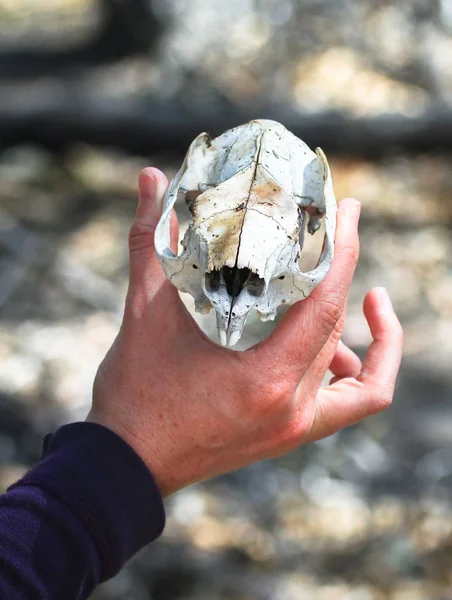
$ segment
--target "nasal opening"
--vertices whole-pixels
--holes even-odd
[[[258,296],[263,292],[265,284],[264,280],[247,268],[238,268],[237,266],[231,267],[225,266],[221,269],[206,273],[206,288],[213,292],[218,291],[221,284],[225,284],[228,295],[233,299],[237,298],[245,286],[249,293],[254,296]]]

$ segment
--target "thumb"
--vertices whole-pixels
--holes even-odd
[[[154,244],[154,232],[161,215],[164,197],[168,182],[164,174],[156,168],[146,168],[139,174],[138,185],[138,204],[134,221],[129,236],[129,259],[130,277],[129,294],[141,296],[148,300],[154,296],[167,281],[155,251]],[[175,225],[177,232],[177,221]]]
[[[160,218],[162,210],[164,197],[168,184],[166,177],[160,170],[149,166],[141,171],[138,178],[138,204],[134,224],[140,226],[156,226]]]

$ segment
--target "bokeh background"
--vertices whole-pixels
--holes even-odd
[[[361,257],[351,294],[344,339],[362,356],[370,339],[360,306],[368,287],[386,285],[405,328],[405,355],[393,406],[383,414],[280,459],[267,461],[178,493],[167,502],[168,522],[165,534],[93,595],[94,600],[452,600],[452,203],[452,0],[63,0],[0,0],[0,490],[4,489],[38,459],[42,435],[62,423],[85,417],[89,405],[92,381],[98,365],[118,330],[127,282],[127,235],[135,210],[137,173],[145,165],[155,165],[172,177],[190,142],[202,130],[216,135],[251,118],[275,118],[312,146],[321,145],[329,158],[338,198],[352,195],[362,200]],[[269,327],[251,319],[242,344],[248,345],[268,333]],[[212,318],[196,319],[213,335]],[[189,218],[181,203],[179,210],[183,227]]]

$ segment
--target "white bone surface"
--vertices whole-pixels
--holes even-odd
[[[262,320],[274,319],[279,306],[306,298],[328,273],[333,259],[336,207],[330,170],[325,156],[319,148],[315,153],[303,142],[278,123],[270,120],[255,120],[226,132],[213,140],[205,133],[200,134],[191,144],[181,168],[167,189],[162,215],[155,232],[155,247],[167,277],[180,290],[193,295],[197,312],[206,313],[213,307],[216,313],[219,338],[223,345],[234,346],[240,338],[248,315],[254,307]],[[182,243],[183,252],[177,257],[170,250],[170,217],[179,192],[185,192],[193,217]],[[307,220],[310,233],[318,229],[322,216],[325,220],[325,242],[318,266],[307,273],[300,272],[299,263]]]

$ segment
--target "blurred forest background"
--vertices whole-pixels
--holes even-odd
[[[42,435],[62,423],[86,416],[95,369],[118,331],[127,281],[127,235],[135,210],[137,173],[145,165],[155,165],[172,177],[190,142],[202,130],[216,135],[251,118],[275,118],[312,146],[321,146],[329,158],[338,198],[352,195],[362,200],[361,257],[352,291],[344,340],[362,355],[370,339],[360,306],[368,287],[386,285],[405,328],[405,357],[393,406],[387,412],[283,458],[265,462],[178,493],[167,502],[168,524],[164,535],[92,596],[95,600],[452,600],[452,251],[452,0],[0,0],[0,490],[20,476],[39,456]],[[270,329],[251,320],[243,344],[251,344]],[[195,316],[207,331],[213,332],[211,318]],[[189,218],[181,206],[182,224]]]

